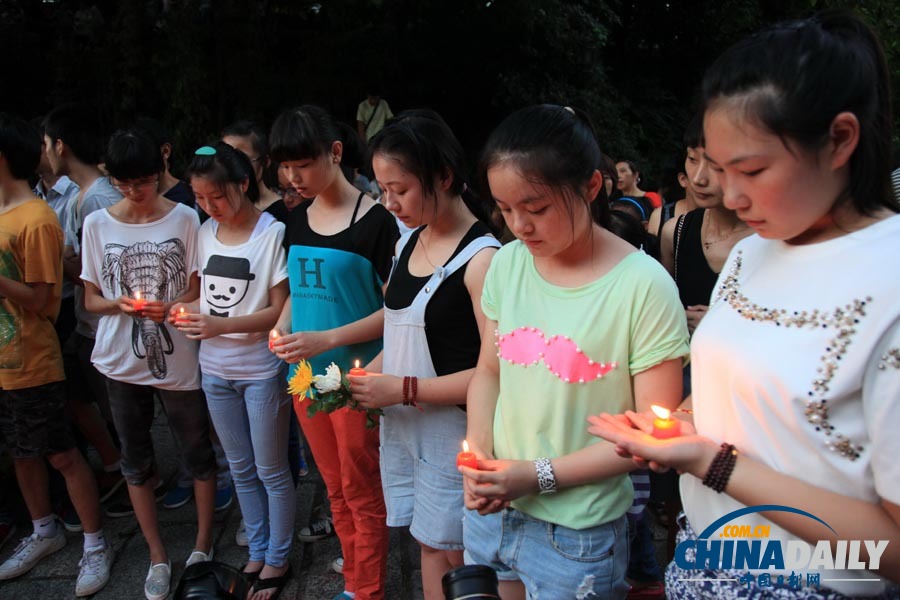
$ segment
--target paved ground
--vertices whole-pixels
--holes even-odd
[[[0,583],[0,597],[4,600],[54,600],[74,597],[74,588],[83,541],[82,534],[67,534],[68,544],[64,549],[46,559],[30,572],[17,580]],[[115,551],[112,580],[102,591],[94,596],[97,600],[135,598],[143,598],[143,583],[149,563],[149,553],[134,517],[105,520],[104,530]],[[343,590],[343,578],[331,570],[330,563],[340,552],[337,539],[333,537],[311,544],[296,542],[290,558],[295,578],[280,597],[285,600],[328,600]],[[418,548],[405,530],[392,530],[386,596],[389,600],[420,600],[422,596],[420,581]],[[180,509],[167,510],[160,507],[159,513],[161,533],[173,564],[173,590],[184,569],[184,562],[192,548],[195,526],[193,501]],[[240,520],[240,512],[235,501],[230,508],[215,516],[215,559],[237,567],[247,561],[246,549],[234,545],[234,535]],[[297,488],[298,498],[297,519],[298,527],[308,522],[313,507],[320,503],[325,493],[320,479],[314,472],[301,480]],[[164,416],[156,419],[153,430],[161,472],[170,478],[174,471],[173,458],[176,452]],[[657,529],[654,533],[659,555],[663,552],[663,530]],[[11,554],[16,543],[9,541],[0,553],[0,562]],[[16,537],[20,537],[31,531],[30,523],[19,526]]]

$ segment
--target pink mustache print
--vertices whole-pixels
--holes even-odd
[[[523,366],[535,365],[542,361],[554,376],[567,383],[583,383],[599,379],[617,367],[617,362],[601,363],[589,358],[568,336],[556,335],[545,337],[544,333],[537,328],[524,326],[502,335],[495,331],[498,341],[494,344],[499,348],[498,356],[511,363]]]

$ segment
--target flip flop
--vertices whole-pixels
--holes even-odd
[[[258,579],[262,569],[252,572],[247,572],[245,571],[247,564],[246,562],[240,569],[242,574],[252,589],[252,587]]]
[[[266,578],[257,578],[252,589],[254,596],[256,592],[268,589],[275,589],[275,591],[269,598],[269,600],[277,600],[286,585],[292,578],[292,570],[290,564],[284,575],[278,577]]]

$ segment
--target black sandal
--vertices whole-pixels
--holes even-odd
[[[248,563],[245,563],[240,569],[242,574],[252,589],[252,587],[259,577],[262,570],[262,568],[257,571],[249,572],[245,571],[246,567]]]
[[[277,600],[286,585],[292,578],[292,570],[290,565],[288,565],[288,570],[281,576],[262,579],[258,577],[253,585],[252,591],[254,595],[260,591],[268,589],[275,589],[275,591],[269,598],[269,600]]]

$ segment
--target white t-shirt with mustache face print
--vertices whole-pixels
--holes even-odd
[[[229,318],[253,314],[269,306],[269,289],[287,279],[285,251],[283,247],[284,225],[267,213],[262,213],[253,232],[247,241],[236,245],[225,245],[216,238],[218,224],[211,218],[202,225],[198,237],[198,249],[201,282],[200,311],[205,314]],[[261,380],[277,375],[282,363],[268,348],[268,332],[227,334],[202,340],[200,350],[201,372],[229,380]]]

